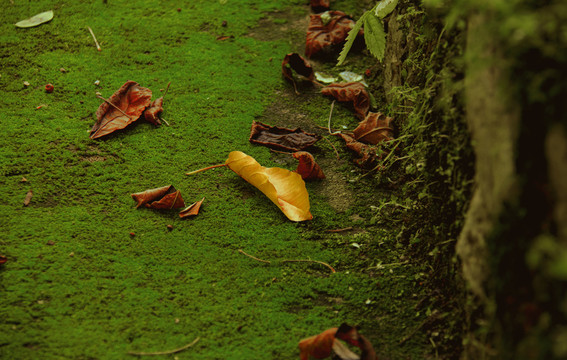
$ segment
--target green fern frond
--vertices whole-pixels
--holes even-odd
[[[369,12],[365,12],[359,19],[354,26],[350,31],[346,39],[346,42],[337,60],[338,60],[337,66],[342,65],[346,59],[346,57],[350,50],[364,22],[364,18],[368,16]]]
[[[382,21],[372,14],[366,17],[364,23],[364,36],[366,45],[371,54],[379,60],[382,61],[384,57],[386,42],[386,35],[383,26]]]

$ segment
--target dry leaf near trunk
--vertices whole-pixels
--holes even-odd
[[[142,87],[137,83],[133,81],[128,81],[108,99],[108,102],[103,102],[99,107],[96,113],[97,121],[91,130],[90,135],[90,139],[95,139],[124,128],[138,119],[151,102],[152,93],[150,89]]]
[[[202,199],[192,204],[186,208],[182,210],[179,214],[180,218],[185,218],[198,215],[201,206],[205,198]]]
[[[292,153],[293,157],[300,161],[299,162],[297,169],[294,171],[300,174],[303,180],[320,180],[325,178],[325,176],[319,165],[316,162],[312,154],[311,153],[303,151]]]
[[[344,349],[344,345],[338,343],[338,339],[342,340],[354,346],[360,347],[359,339],[359,335],[355,327],[350,326],[346,324],[342,324],[339,328],[330,328],[319,334],[299,341],[300,357],[301,360],[309,360],[310,358],[321,359],[329,358],[334,350],[337,355],[343,359],[358,359],[358,357],[353,357],[354,354],[348,350]]]
[[[355,22],[343,12],[339,11],[328,11],[321,14],[314,14],[310,15],[310,22],[307,31],[305,54],[308,58],[324,49],[328,48],[334,45],[340,44],[344,42],[350,31],[354,26]],[[364,34],[361,30],[358,34]]]
[[[24,199],[23,204],[24,206],[28,206],[30,203],[33,196],[33,191],[30,189],[26,195]]]
[[[356,165],[362,168],[372,168],[377,158],[376,151],[373,147],[362,143],[356,140],[351,136],[347,134],[338,134],[345,142],[347,148],[357,154],[359,158],[354,160]]]
[[[305,186],[305,183],[299,174],[285,169],[275,167],[271,168],[267,168],[262,166],[253,158],[239,151],[232,151],[225,163],[229,168],[263,193],[286,215],[289,220],[296,221],[300,221],[311,220],[313,217],[310,212],[309,196]]]
[[[352,102],[353,104],[356,115],[359,119],[364,120],[369,109],[370,105],[369,94],[364,85],[359,82],[351,82],[349,83],[337,83],[331,84],[323,88],[321,91],[323,95],[334,97],[337,101],[344,102]]]
[[[149,107],[144,111],[144,116],[145,120],[155,125],[161,125],[161,120],[160,122],[159,116],[163,110],[163,97],[160,97],[151,103]]]
[[[179,190],[176,190],[174,186],[170,185],[163,187],[152,189],[137,193],[131,194],[132,198],[136,201],[137,205],[136,208],[143,206],[154,209],[164,209],[183,208],[186,206]]]
[[[259,122],[253,121],[251,129],[251,133],[249,139],[251,143],[262,145],[278,150],[295,152],[303,150],[311,146],[321,138],[319,135],[304,132],[301,128],[291,129],[272,126]]]
[[[309,62],[297,53],[288,53],[284,58],[282,62],[282,73],[284,77],[295,85],[297,80],[302,80],[304,79],[310,82],[312,82],[314,78],[314,74],[313,69]],[[300,76],[298,79],[295,78],[294,73]]]
[[[353,131],[355,140],[375,145],[383,141],[393,140],[393,134],[394,130],[391,123],[393,119],[381,113],[377,113],[369,112],[364,121],[360,122],[357,128]]]
[[[310,5],[313,11],[316,12],[320,12],[328,10],[330,6],[330,0],[311,0],[310,3]]]

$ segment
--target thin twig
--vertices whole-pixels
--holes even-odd
[[[338,161],[339,159],[340,161],[340,157],[338,152],[336,148],[331,142],[331,141],[326,138],[327,137],[322,136],[322,138],[328,142],[334,150]]]
[[[326,230],[326,232],[330,232],[333,233],[346,231],[353,230],[353,227],[345,227],[347,228],[337,229]]]
[[[163,96],[164,98],[167,93],[169,89],[171,82],[168,82],[167,86],[163,95],[162,94],[162,98]]]
[[[166,351],[154,352],[139,352],[129,351],[128,354],[131,355],[139,356],[156,355],[166,355],[175,353],[183,351],[197,343],[201,337],[197,337],[194,341],[182,347],[175,349]]]
[[[270,148],[269,150],[273,152],[284,154],[291,155],[294,153],[290,152],[286,152],[273,149]]]
[[[327,267],[334,273],[336,273],[335,269],[333,268],[328,264],[324,262],[313,260],[307,259],[291,260],[287,259],[289,260],[282,260],[282,262],[310,262],[317,263],[323,265]]]
[[[271,262],[267,260],[263,260],[253,256],[249,254],[248,254],[241,249],[239,249],[238,252],[257,261],[265,263],[271,264]]]
[[[133,119],[131,117],[118,107],[111,102],[100,95],[96,94],[96,97],[103,100],[110,105],[120,112],[124,115],[128,117],[129,119]]]
[[[159,120],[163,121],[167,126],[171,126],[170,125],[165,119],[158,115]]]
[[[94,33],[90,27],[87,27],[96,45],[98,51],[101,51],[102,50],[96,38]]]
[[[216,164],[218,165],[214,165],[210,166],[200,169],[186,173],[186,175],[191,175],[205,171],[211,169],[220,167],[224,167],[228,165],[226,164]]]
[[[333,100],[330,111],[328,121],[328,131],[330,135],[334,135],[336,133],[332,133],[331,130],[331,120],[334,107],[335,101],[336,100]]]

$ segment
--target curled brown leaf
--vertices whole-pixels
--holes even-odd
[[[376,152],[374,148],[368,145],[362,143],[358,141],[351,136],[347,134],[340,133],[336,134],[344,140],[346,145],[348,149],[356,153],[360,158],[354,160],[355,164],[363,168],[368,168],[372,167],[376,160]]]
[[[295,84],[294,72],[309,81],[313,81],[314,75],[313,69],[307,60],[300,55],[296,53],[288,53],[284,58],[282,62],[282,73],[285,78]]]
[[[252,143],[266,146],[274,149],[286,151],[301,151],[311,146],[320,139],[319,135],[304,132],[301,128],[291,129],[267,125],[253,120],[249,141]]]
[[[365,119],[359,123],[358,127],[353,131],[355,140],[375,145],[383,141],[393,140],[393,132],[394,130],[391,124],[393,119],[381,113],[377,113],[369,112]]]
[[[143,206],[154,209],[165,209],[182,208],[186,206],[179,190],[176,190],[174,186],[169,185],[163,187],[152,189],[137,193],[131,194],[131,196],[137,203],[137,208]]]
[[[179,214],[180,218],[184,218],[198,215],[201,206],[205,198],[202,199],[192,204],[186,208],[182,210]]]
[[[364,120],[369,109],[370,105],[369,94],[364,85],[359,82],[350,82],[348,83],[334,83],[324,87],[321,91],[323,95],[330,96],[341,102],[352,102],[353,104],[356,115],[359,119]]]
[[[343,43],[344,42],[350,31],[354,26],[355,22],[343,12],[339,11],[328,11],[321,14],[314,14],[310,15],[310,22],[307,31],[305,54],[308,58],[322,50],[331,46]]]
[[[324,179],[325,176],[319,165],[316,162],[312,154],[308,152],[304,151],[300,151],[292,154],[293,157],[300,161],[299,162],[297,169],[294,171],[301,175],[302,179],[307,180],[317,180]]]
[[[149,107],[144,111],[144,116],[145,120],[155,125],[161,125],[161,123],[159,117],[160,114],[163,110],[163,97],[160,97],[151,103]]]
[[[122,129],[138,119],[151,102],[152,93],[150,89],[142,87],[137,83],[133,81],[128,81],[119,89],[106,101],[101,104],[97,110],[96,115],[98,120],[90,131],[90,139],[95,139],[111,133],[117,130]]]

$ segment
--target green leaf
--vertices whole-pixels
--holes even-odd
[[[393,11],[396,6],[398,2],[398,0],[381,0],[383,1],[379,2],[375,8],[375,15],[380,18],[384,18],[385,17]]]
[[[359,19],[354,26],[350,31],[346,39],[346,42],[338,58],[337,67],[343,64],[345,60],[347,55],[351,48],[364,22],[364,20],[369,14],[369,12],[365,12]]]
[[[28,19],[23,20],[16,23],[15,26],[22,28],[32,27],[37,26],[43,23],[49,22],[53,18],[54,14],[52,10],[45,12],[36,15]]]
[[[385,51],[386,41],[386,35],[383,26],[382,21],[375,16],[371,15],[365,18],[364,25],[364,34],[366,45],[370,52],[374,56],[379,60],[383,60],[384,55]]]

